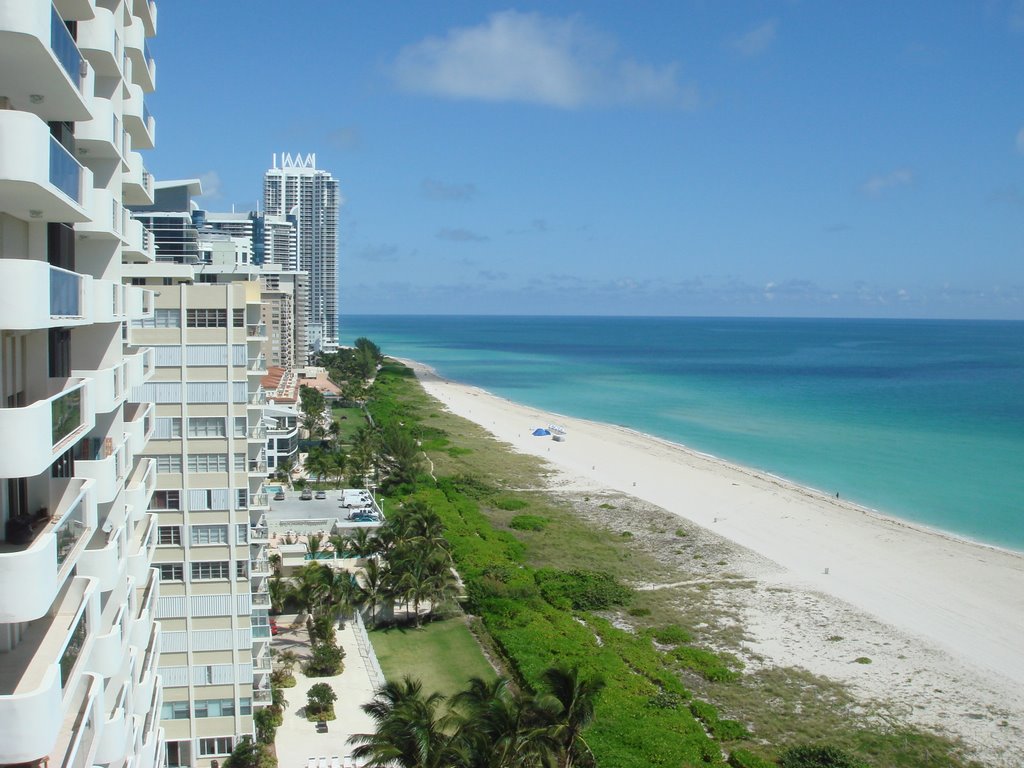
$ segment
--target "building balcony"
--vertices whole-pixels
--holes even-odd
[[[131,719],[125,708],[129,683],[125,682],[120,686],[113,703],[104,714],[103,721],[103,726],[99,734],[94,760],[95,764],[122,763],[129,753],[129,741],[132,734]]]
[[[91,674],[83,674],[70,695],[70,705],[66,707],[56,742],[45,764],[54,768],[82,768],[93,749],[97,735],[97,723],[102,719],[103,687],[101,678]]]
[[[86,89],[84,81],[87,66],[76,43],[60,16],[50,3],[36,2],[32,3],[3,3],[0,7],[0,91],[18,109],[30,110],[45,120],[83,121],[91,118],[88,101],[92,89]]]
[[[75,461],[75,476],[92,479],[96,482],[95,489],[96,499],[99,504],[111,503],[117,496],[123,485],[131,460],[129,455],[126,437],[123,433],[120,440],[116,445],[111,437],[101,438],[96,437],[83,440],[76,450],[78,456]]]
[[[83,669],[89,643],[89,627],[99,614],[94,585],[89,579],[76,577],[66,585],[49,612],[26,627],[18,645],[4,654],[0,674],[0,764],[23,763],[42,759],[50,755],[58,741],[64,722],[62,701],[65,694],[75,691],[84,678]],[[23,586],[26,580],[23,576],[19,583]]]
[[[124,416],[125,422],[124,426],[132,453],[136,455],[141,454],[145,449],[155,429],[155,405],[151,403],[130,403],[125,407]],[[127,485],[130,486],[135,476],[134,472]]]
[[[139,320],[153,317],[155,305],[155,291],[137,286],[126,286],[126,307],[128,320]]]
[[[144,29],[146,37],[152,37],[156,35],[157,23],[157,5],[155,0],[132,0],[131,4],[132,14],[143,22]]]
[[[136,590],[137,596],[135,603],[136,608],[130,632],[129,643],[136,648],[142,648],[146,645],[155,625],[156,609],[159,596],[159,584],[158,571],[149,568],[145,582],[136,582],[143,585]]]
[[[152,263],[155,259],[155,243],[151,234],[140,221],[132,218],[127,218],[125,223],[124,240],[124,246],[122,250],[122,259],[129,262],[142,263]]]
[[[125,51],[131,63],[131,82],[140,86],[145,93],[150,93],[155,90],[156,64],[149,51],[144,24],[139,20],[134,20],[132,24],[125,27]]]
[[[249,495],[249,510],[269,508],[269,494],[262,492],[258,492]]]
[[[93,304],[93,314],[92,319],[94,323],[123,322],[127,319],[126,286],[118,282],[104,279],[97,279],[92,279],[94,299]]]
[[[123,43],[119,30],[120,26],[114,12],[97,5],[93,18],[78,23],[77,42],[81,53],[95,70],[99,77],[123,77]]]
[[[270,609],[271,604],[270,595],[266,593],[253,593],[251,597],[253,607],[264,608]]]
[[[18,589],[9,589],[0,594],[0,624],[35,620],[45,614],[84,551],[86,542],[96,528],[97,510],[90,480],[51,480],[51,506],[45,515],[37,515],[31,520],[12,519],[6,526],[6,541],[0,544],[0,583],[18,585]]]
[[[46,123],[34,114],[12,110],[0,110],[0,209],[20,219],[54,222],[87,222],[91,215],[92,173],[81,165],[63,145],[52,136]]]
[[[76,575],[95,578],[99,592],[110,592],[121,580],[121,572],[124,565],[120,556],[119,541],[122,532],[119,527],[108,531],[100,530],[94,532],[85,550],[79,558]],[[109,676],[110,672],[102,672]]]
[[[269,559],[264,557],[251,560],[250,563],[250,576],[266,576],[270,574],[270,570]]]
[[[52,266],[43,261],[9,258],[0,260],[0,327],[12,330],[31,330],[92,324],[95,299],[92,277]]]
[[[261,518],[261,523],[254,525],[250,525],[249,532],[249,543],[255,545],[264,545],[269,543],[269,528],[265,523],[264,519]]]
[[[151,379],[155,371],[155,353],[151,347],[125,347],[124,352],[125,360],[128,366],[128,389],[141,386]]]
[[[153,176],[146,171],[142,155],[136,151],[127,151],[124,157],[127,167],[122,178],[122,197],[125,204],[130,205],[151,205],[153,201]]]
[[[262,386],[253,391],[249,400],[249,405],[261,408],[266,405],[266,392]]]
[[[252,694],[252,700],[254,705],[262,706],[266,706],[272,703],[272,691],[268,688],[266,689],[253,689]]]
[[[157,672],[160,653],[160,637],[159,628],[155,623],[151,629],[147,643],[141,655],[142,660],[140,665],[139,682],[135,692],[135,714],[139,716],[145,716],[157,679]]]
[[[91,393],[93,409],[96,414],[108,414],[125,403],[127,396],[127,361],[123,360],[109,367],[96,370],[76,369],[71,372],[75,378],[90,379],[92,384],[90,389]]]
[[[133,83],[128,85],[129,97],[123,101],[123,115],[124,125],[131,138],[133,149],[150,149],[154,148],[155,130],[155,121],[145,105],[143,88]]]
[[[247,372],[249,376],[257,376],[261,378],[267,374],[266,360],[265,355],[261,354],[250,360]]]
[[[110,190],[104,189],[94,189],[91,196],[90,219],[76,224],[75,229],[76,233],[89,239],[104,240],[121,240],[124,229],[125,214],[123,206]]]
[[[258,424],[250,428],[248,432],[248,440],[252,442],[261,443],[265,442],[267,435],[267,428],[262,424]]]
[[[18,438],[0,443],[0,478],[33,477],[47,471],[53,461],[95,426],[95,412],[92,404],[91,379],[49,379],[48,391],[39,399],[24,407],[0,408],[0,434]]]
[[[262,341],[267,339],[266,325],[262,323],[252,324],[247,326],[247,336],[249,341]]]
[[[75,131],[75,154],[83,164],[94,158],[101,159],[121,159],[124,147],[124,131],[120,120],[114,110],[113,102],[106,99],[96,98],[92,104],[93,119],[77,123]]]
[[[119,603],[117,614],[106,632],[102,633],[98,632],[94,635],[92,651],[89,656],[90,671],[108,678],[116,674],[124,665],[126,658],[126,632],[128,625],[127,606]],[[108,601],[108,609],[111,603]]]
[[[144,583],[150,570],[156,546],[157,513],[148,513],[137,523],[133,523],[128,544],[128,575],[132,577],[138,585]]]
[[[135,522],[142,520],[146,513],[156,485],[156,466],[154,458],[141,457],[128,480],[125,487],[125,500],[129,508],[129,518]]]

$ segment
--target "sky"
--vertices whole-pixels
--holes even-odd
[[[316,154],[317,165],[338,177],[344,200],[340,217],[339,305],[344,314],[532,314],[1024,318],[1024,0],[781,1],[551,2],[511,5],[482,2],[315,2],[311,0],[166,0],[159,4],[158,35],[150,44],[157,63],[157,91],[147,99],[156,120],[156,149],[146,153],[146,165],[160,179],[200,177],[207,210],[255,209],[273,153]]]

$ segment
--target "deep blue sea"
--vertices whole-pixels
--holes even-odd
[[[404,316],[342,316],[340,333],[344,344],[366,335],[390,355],[415,359],[434,367],[444,377],[479,386],[511,400],[567,415],[623,425],[835,494],[891,515],[1008,548],[1024,551],[1024,322],[813,319]]]

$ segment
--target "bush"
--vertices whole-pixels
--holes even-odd
[[[736,680],[740,674],[729,666],[724,658],[712,652],[688,646],[681,646],[674,649],[671,654],[683,667],[697,672],[711,682],[722,682]],[[734,664],[741,666],[739,662],[734,660]]]
[[[535,579],[542,595],[552,605],[562,608],[570,607],[576,610],[600,610],[624,604],[632,597],[632,590],[618,583],[609,573],[576,569],[569,571],[548,568],[535,571]]]
[[[774,763],[755,754],[743,749],[737,749],[732,752],[727,762],[733,768],[776,768]]]
[[[778,765],[782,768],[863,768],[863,764],[839,748],[828,746],[801,745],[787,749],[779,756]]]
[[[272,752],[264,745],[254,741],[251,736],[245,735],[240,738],[231,753],[224,761],[224,768],[276,768],[277,761]]]
[[[333,703],[337,700],[337,695],[328,683],[317,683],[310,687],[307,693],[306,715],[310,719],[334,719]]]
[[[494,500],[493,505],[497,508],[506,511],[515,511],[523,509],[529,506],[527,502],[521,499],[514,497],[501,497]]]
[[[650,630],[650,634],[653,639],[660,644],[665,645],[677,645],[690,642],[692,638],[689,632],[677,625],[669,625],[663,627]]]
[[[548,522],[547,518],[537,515],[516,515],[511,520],[509,524],[513,529],[520,530],[540,531],[544,529]]]
[[[706,702],[696,700],[690,703],[691,713],[703,723],[715,738],[721,741],[734,741],[749,738],[750,734],[742,723],[735,720],[720,718],[717,709],[712,705]]]
[[[310,677],[329,677],[339,674],[343,668],[344,650],[333,643],[323,642],[318,642],[313,645],[311,656],[304,668],[305,674]]]

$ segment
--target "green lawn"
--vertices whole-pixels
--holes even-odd
[[[366,424],[366,419],[362,410],[357,408],[333,407],[331,411],[332,419],[339,424],[339,432],[340,442],[344,444],[350,444],[354,434],[358,429]]]
[[[406,675],[420,678],[426,692],[439,691],[449,697],[463,689],[470,678],[476,676],[492,681],[496,676],[462,617],[429,623],[420,629],[394,628],[370,631],[369,635],[385,677],[389,680],[397,680]]]

